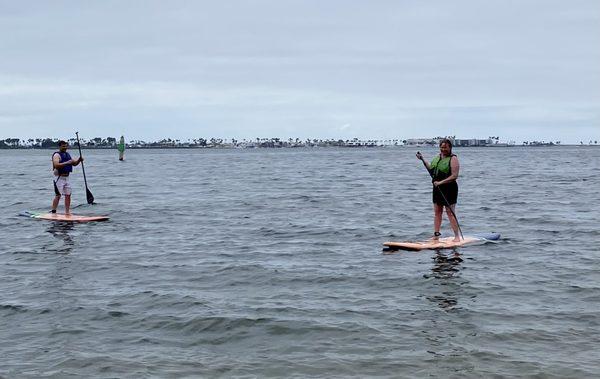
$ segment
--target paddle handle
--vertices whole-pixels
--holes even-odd
[[[84,165],[83,161],[81,161],[82,170],[84,179],[84,183],[86,188],[87,191],[88,189],[86,177]],[[80,154],[80,157],[82,157],[82,154],[78,132],[76,132],[76,136],[78,145],[78,149]]]
[[[93,195],[89,189],[87,183],[84,164],[83,165],[83,161],[81,161],[82,169],[84,180],[86,192],[86,196],[88,204],[92,204],[94,203],[94,199]],[[81,158],[82,156],[81,147],[79,139],[78,132],[76,132],[77,141],[80,155]]]

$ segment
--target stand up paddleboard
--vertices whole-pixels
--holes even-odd
[[[53,221],[72,222],[79,222],[77,223],[100,221],[104,221],[109,220],[109,216],[92,216],[76,215],[72,214],[68,215],[57,213],[37,213],[27,211],[20,214],[24,216],[36,219]]]
[[[467,245],[480,244],[492,241],[496,241],[500,239],[500,233],[487,233],[485,234],[479,234],[471,236],[465,236],[461,241],[453,242],[454,237],[446,237],[435,240],[430,239],[426,241],[412,242],[408,241],[404,242],[384,242],[383,244],[387,250],[405,250],[412,251],[445,249],[464,246]]]

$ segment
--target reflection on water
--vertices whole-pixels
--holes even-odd
[[[451,253],[447,255],[440,251],[436,251],[436,255],[432,258],[434,261],[434,267],[432,268],[433,276],[438,279],[449,279],[455,276],[459,276],[458,274],[460,271],[460,263],[463,261],[459,252],[455,248]]]
[[[428,326],[424,333],[427,345],[426,351],[436,360],[445,357],[460,357],[464,352],[461,346],[461,342],[457,340],[458,335],[455,328],[455,324],[460,321],[457,317],[458,303],[465,300],[464,283],[460,277],[462,259],[460,254],[455,249],[450,252],[438,249],[432,257],[433,263],[430,273],[424,275],[428,280],[429,285],[425,286],[428,293],[424,296],[437,308],[441,310],[443,314],[436,310],[428,320]]]
[[[74,224],[70,222],[52,222],[46,230],[49,233],[58,240],[58,243],[51,246],[46,247],[45,250],[62,253],[65,254],[69,254],[72,250],[74,245],[74,241],[70,233],[74,228]]]
[[[460,265],[463,261],[459,252],[455,248],[449,255],[439,250],[436,251],[436,255],[432,258],[434,262],[431,275],[423,275],[427,278],[433,278],[441,280],[440,285],[443,290],[440,295],[436,295],[428,297],[429,300],[437,303],[439,307],[445,310],[451,310],[458,304],[457,295],[457,291],[459,287],[447,285],[451,283],[450,280],[455,279],[460,277]]]

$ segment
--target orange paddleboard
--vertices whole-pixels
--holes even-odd
[[[464,239],[456,242],[453,241],[454,237],[446,237],[435,240],[431,240],[416,242],[412,242],[408,241],[404,242],[386,242],[382,244],[390,250],[401,250],[418,251],[427,249],[432,250],[445,249],[463,246],[472,244],[483,243],[490,241],[495,241],[501,237],[497,232],[473,236],[464,236]]]
[[[85,222],[104,221],[109,220],[109,216],[91,216],[77,215],[71,214],[69,215],[57,213],[33,213],[27,212],[22,215],[37,219],[54,221],[73,222],[78,222],[80,223]]]

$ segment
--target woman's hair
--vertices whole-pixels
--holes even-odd
[[[445,143],[449,145],[451,151],[453,146],[453,145],[451,140],[447,138],[442,139],[439,143],[439,147],[440,147]]]

